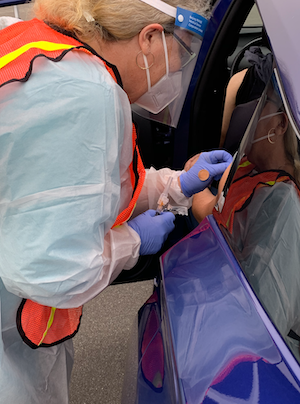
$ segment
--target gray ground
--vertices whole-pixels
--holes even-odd
[[[32,4],[34,3],[27,3],[29,4],[24,4],[17,6],[16,11],[17,9],[18,16],[20,19],[25,20],[32,18],[31,10],[32,8]],[[8,7],[0,7],[0,16],[16,16],[15,13],[15,8],[12,6]]]
[[[97,297],[84,306],[84,313],[80,330],[74,339],[75,353],[75,363],[71,381],[70,396],[70,404],[120,404],[125,365],[125,361],[131,328],[138,310],[151,294],[153,287],[153,281],[145,281],[136,283],[110,286]]]

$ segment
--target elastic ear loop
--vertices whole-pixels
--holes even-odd
[[[166,69],[166,75],[169,75],[169,64],[167,46],[164,31],[162,31],[162,38],[164,50],[165,55]],[[148,92],[151,88],[151,85],[149,67],[147,59],[147,58],[143,53],[143,57],[146,69],[146,73],[148,88]]]
[[[143,53],[143,57],[146,69],[146,73],[148,88],[148,92],[151,88],[151,83],[150,78],[149,67],[147,59],[147,58]]]
[[[162,38],[164,49],[165,54],[166,70],[166,74],[168,77],[169,73],[169,66],[168,53],[166,41],[164,31],[162,31]]]
[[[283,113],[283,111],[279,111],[279,112],[269,114],[262,117],[257,121],[260,122],[260,121],[268,118],[271,117],[279,115]]]

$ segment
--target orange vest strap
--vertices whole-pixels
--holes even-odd
[[[56,62],[60,61],[70,50],[75,51],[81,51],[89,54],[93,54],[93,50],[88,48],[76,39],[70,36],[57,32],[42,21],[34,18],[33,20],[20,22],[7,27],[1,31],[0,44],[0,87],[5,84],[15,81],[26,81],[31,74],[33,61],[38,57],[42,56]],[[102,61],[109,72],[116,82],[121,84],[119,76],[116,77],[117,72],[109,63],[97,56]],[[43,39],[37,41],[36,38]],[[18,63],[13,63],[17,59]]]
[[[8,82],[19,80],[27,80],[31,73],[31,65],[33,60],[39,56],[45,56],[53,60],[60,60],[67,52],[76,47],[81,47],[82,51],[90,53],[80,42],[75,39],[57,32],[52,29],[43,22],[34,18],[33,20],[21,22],[12,25],[6,28],[1,31],[0,48],[0,85],[4,85]],[[36,41],[36,38],[41,38],[42,40]],[[17,63],[13,63],[17,60]]]
[[[118,216],[112,228],[122,225],[125,222],[129,220],[133,212],[135,207],[142,188],[144,183],[146,173],[136,142],[136,132],[134,124],[133,126],[133,160],[130,167],[131,169],[131,179],[133,190],[132,198],[127,208],[122,211]]]

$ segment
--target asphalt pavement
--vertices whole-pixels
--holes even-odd
[[[14,6],[4,7],[0,7],[0,16],[4,16],[17,17],[23,20],[27,20],[32,18],[32,10],[33,2],[26,4],[22,4],[15,7]]]
[[[70,404],[120,404],[127,351],[131,330],[139,309],[152,293],[153,281],[144,281],[129,284],[115,285],[110,286],[91,301],[85,305],[80,330],[74,339],[75,360],[70,389]]]

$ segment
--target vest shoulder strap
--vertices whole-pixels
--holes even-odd
[[[70,51],[79,51],[95,55],[104,65],[116,82],[122,87],[122,82],[116,67],[103,59],[91,48],[87,45],[82,43],[73,37],[56,31],[43,22],[37,19],[20,22],[12,25],[2,30],[0,38],[0,87],[14,81],[26,81],[30,77],[34,60],[38,57],[45,57],[55,62],[59,61]]]

